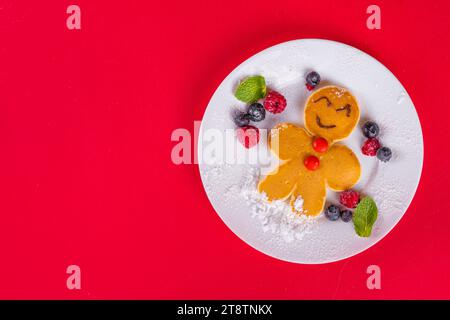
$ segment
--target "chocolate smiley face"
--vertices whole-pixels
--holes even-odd
[[[349,136],[355,127],[359,120],[360,112],[356,98],[346,89],[335,86],[327,86],[315,91],[307,100],[304,113],[305,121],[305,125],[308,131],[314,135],[327,139],[330,143],[341,140]]]

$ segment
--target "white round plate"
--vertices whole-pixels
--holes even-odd
[[[379,62],[360,50],[338,42],[315,39],[305,39],[286,42],[267,49],[253,56],[237,67],[220,85],[209,102],[201,124],[198,146],[199,165],[202,181],[209,199],[217,213],[231,230],[244,241],[256,249],[270,256],[287,261],[306,264],[328,263],[350,257],[367,249],[384,237],[401,219],[413,198],[420,179],[423,160],[423,141],[420,123],[414,105],[403,86],[391,72]],[[293,215],[284,203],[270,204],[261,199],[257,199],[255,189],[259,173],[267,171],[267,159],[274,159],[267,151],[267,142],[263,138],[258,146],[249,150],[243,148],[239,143],[232,145],[236,137],[229,138],[229,132],[233,133],[235,128],[231,114],[237,109],[244,110],[245,105],[237,100],[233,93],[239,81],[250,75],[264,75],[268,87],[281,93],[287,98],[287,108],[283,113],[276,115],[267,113],[265,121],[254,124],[263,132],[281,122],[290,122],[303,126],[303,107],[310,92],[306,90],[304,76],[311,70],[318,71],[322,78],[321,86],[333,84],[348,88],[359,101],[361,112],[360,124],[348,138],[341,142],[351,148],[359,158],[362,166],[362,176],[355,189],[373,198],[378,206],[379,214],[370,237],[362,238],[356,235],[352,223],[328,221],[323,215],[310,219]],[[363,156],[360,149],[364,139],[360,127],[368,119],[376,121],[381,127],[380,141],[393,150],[393,157],[389,163],[382,163],[375,158]],[[327,189],[327,202],[336,202],[337,194]],[[250,163],[249,157],[263,150],[258,163]],[[224,155],[229,155],[237,147],[236,155],[226,160]],[[224,135],[228,137],[219,141]]]

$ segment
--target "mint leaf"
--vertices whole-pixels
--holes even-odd
[[[256,101],[266,96],[266,85],[264,77],[260,76],[253,76],[247,78],[239,84],[238,88],[237,88],[235,93],[235,97],[239,100],[246,103],[251,103]]]
[[[376,204],[372,198],[368,197],[364,197],[360,202],[356,208],[353,215],[353,221],[355,230],[358,235],[362,237],[369,237],[371,234],[373,225],[377,219],[378,214],[378,210]]]

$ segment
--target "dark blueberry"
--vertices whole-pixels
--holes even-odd
[[[339,219],[340,215],[340,211],[339,207],[338,207],[334,205],[330,205],[325,211],[324,213],[327,219],[332,220],[330,221],[335,221]]]
[[[320,75],[317,72],[313,71],[309,73],[308,73],[306,77],[306,83],[311,86],[314,87],[315,87],[320,83],[321,79]]]
[[[343,210],[341,213],[341,217],[342,221],[347,222],[351,221],[352,219],[352,215],[353,215],[352,211],[348,210]]]
[[[265,115],[266,113],[265,109],[263,105],[259,103],[252,103],[249,107],[247,112],[249,116],[251,121],[257,122],[261,121],[265,119]]]
[[[386,147],[381,147],[377,152],[377,157],[380,161],[384,162],[388,162],[391,158],[392,156],[392,152],[390,148]]]
[[[250,118],[248,114],[239,112],[234,116],[234,119],[233,119],[235,123],[238,127],[244,127],[250,124]]]
[[[373,121],[369,121],[364,124],[362,129],[363,131],[364,136],[368,138],[374,138],[378,136],[380,130],[378,125],[374,122]]]

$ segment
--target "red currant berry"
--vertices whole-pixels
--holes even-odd
[[[304,160],[304,164],[307,169],[313,171],[318,169],[320,164],[320,160],[317,157],[313,156],[309,156]]]
[[[313,141],[313,148],[316,152],[321,153],[323,153],[327,151],[328,149],[328,141],[325,139],[320,137],[316,137]]]
[[[313,86],[310,84],[306,83],[306,87],[308,91],[311,91],[315,89],[315,86]]]

